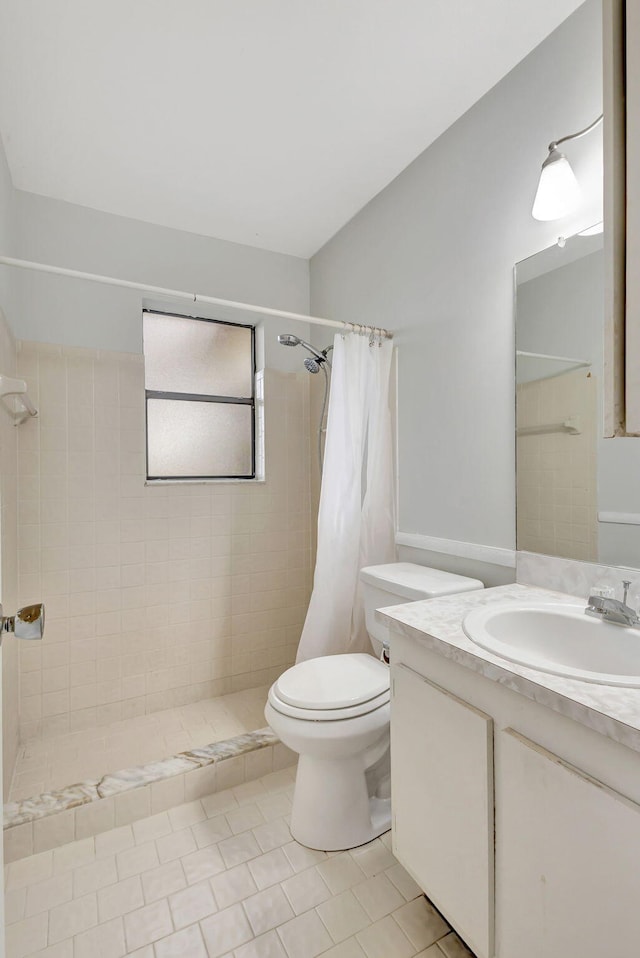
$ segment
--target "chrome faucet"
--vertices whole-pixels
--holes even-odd
[[[640,619],[637,613],[627,605],[628,592],[632,582],[628,580],[623,580],[623,599],[619,600],[607,596],[597,595],[590,595],[585,613],[589,615],[600,617],[607,621],[627,627],[640,628]]]

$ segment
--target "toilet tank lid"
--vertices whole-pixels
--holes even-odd
[[[397,596],[412,600],[417,600],[481,589],[485,585],[479,580],[408,562],[399,562],[382,565],[371,566],[361,569],[360,576],[362,581]]]

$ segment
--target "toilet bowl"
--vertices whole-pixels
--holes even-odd
[[[271,687],[265,712],[266,720],[285,744],[299,755],[290,831],[296,840],[308,847],[335,850],[362,844],[389,828],[389,768],[381,769],[381,781],[372,794],[364,772],[387,754],[389,742],[390,696],[388,667],[369,654],[349,654],[310,659],[289,670]],[[313,687],[313,697],[306,701],[305,693]]]
[[[328,851],[352,848],[372,840],[391,827],[390,774],[390,671],[382,656],[388,645],[388,630],[374,619],[376,608],[484,587],[480,581],[408,563],[395,563],[361,569],[366,621],[374,655],[359,653],[325,656],[304,661],[287,670],[271,687],[265,711],[266,720],[282,742],[299,755],[290,828],[294,839],[308,847]]]

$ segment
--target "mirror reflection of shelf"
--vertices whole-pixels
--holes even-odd
[[[565,433],[571,435],[580,435],[582,431],[579,417],[572,417],[561,422],[552,423],[521,427],[517,427],[517,436],[538,435],[553,433]]]
[[[591,366],[590,361],[580,359],[516,350],[516,380],[518,384],[555,377],[580,368],[587,368]]]

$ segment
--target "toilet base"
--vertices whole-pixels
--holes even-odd
[[[336,851],[357,847],[371,841],[391,828],[391,803],[390,798],[369,797],[361,756],[339,761],[323,760],[301,755],[298,764],[290,828],[293,838],[304,846],[317,850]]]

